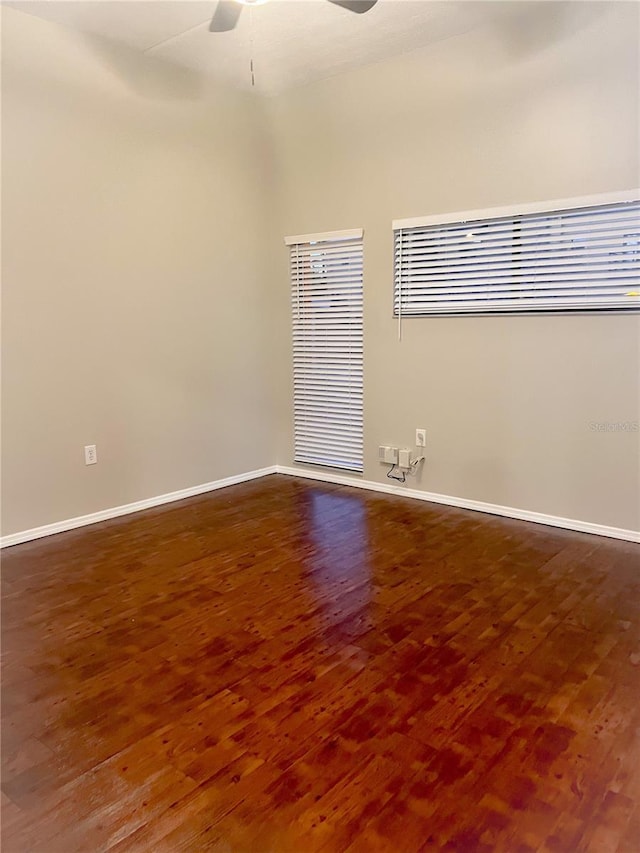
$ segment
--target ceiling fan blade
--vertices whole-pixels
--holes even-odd
[[[376,4],[377,0],[328,0],[332,3],[353,12],[360,14],[368,11]]]
[[[242,5],[234,0],[218,0],[217,6],[209,27],[209,32],[226,32],[234,29],[237,23],[242,10]]]

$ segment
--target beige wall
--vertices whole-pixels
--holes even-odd
[[[638,125],[639,81],[638,6],[632,3],[541,5],[519,30],[487,28],[387,62],[295,90],[269,102],[279,150],[282,236],[355,227],[365,228],[365,479],[385,481],[386,469],[377,462],[377,444],[413,445],[415,427],[427,428],[429,459],[420,478],[409,485],[433,492],[624,528],[639,528],[639,434],[593,432],[590,422],[639,420],[639,317],[630,316],[415,319],[405,321],[401,344],[392,315],[392,219],[626,189],[640,185]],[[286,250],[280,254],[281,382],[279,462],[292,465],[291,386]]]
[[[637,316],[419,319],[405,321],[401,344],[391,312],[393,218],[617,190],[638,185],[638,6],[631,3],[569,4],[559,18],[510,31],[488,27],[411,54],[264,100],[214,87],[195,77],[14,11],[3,8],[3,382],[3,535],[270,465],[292,464],[290,336],[286,234],[365,227],[365,479],[385,481],[385,470],[375,459],[378,443],[412,444],[416,426],[428,430],[428,463],[414,488],[625,528],[638,528],[640,471],[637,433],[594,433],[590,422],[638,420],[639,324]],[[82,447],[98,444],[99,465],[84,467]]]
[[[275,450],[269,313],[268,236],[263,229],[271,191],[262,116],[252,97],[205,85],[197,78],[12,10],[3,8],[2,153],[3,179],[3,434],[3,535],[274,464]],[[85,468],[83,445],[97,443],[99,464]]]

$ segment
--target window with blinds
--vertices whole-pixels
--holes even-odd
[[[640,191],[569,201],[394,222],[395,259],[394,314],[398,316],[631,310],[640,308]]]
[[[358,230],[289,238],[292,291],[295,461],[358,472],[363,471],[363,262],[362,231]]]

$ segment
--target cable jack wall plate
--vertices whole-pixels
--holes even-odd
[[[384,446],[379,446],[379,461],[388,464],[398,464],[398,448],[391,446],[386,446],[382,445]]]

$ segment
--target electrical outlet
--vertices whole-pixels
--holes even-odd
[[[85,465],[91,465],[97,463],[97,452],[96,445],[90,445],[84,447],[85,461]]]
[[[417,447],[426,447],[426,429],[416,429],[415,438],[415,443]]]

